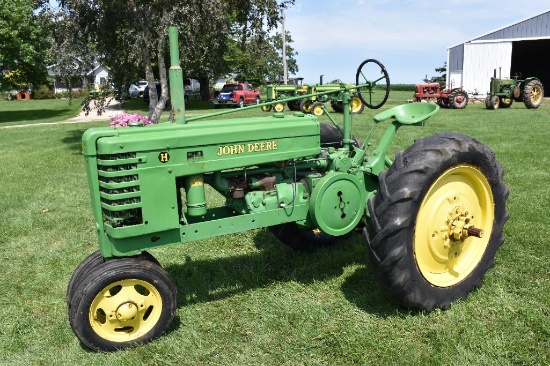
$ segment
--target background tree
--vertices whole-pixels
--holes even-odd
[[[256,86],[263,84],[266,80],[271,81],[278,81],[283,79],[282,48],[282,36],[280,32],[274,35],[264,38],[265,35],[257,35],[244,43],[235,36],[229,38],[228,42],[229,48],[225,58],[227,71],[235,74],[237,80],[247,81]],[[288,74],[295,74],[298,70],[297,61],[293,58],[297,54],[290,45],[293,42],[289,33],[287,31],[286,40],[286,53]]]
[[[46,20],[38,10],[44,6],[45,1],[29,0],[0,0],[0,89],[4,90],[28,84],[38,85],[46,82],[47,76],[46,65],[47,51],[49,47],[49,38],[44,36],[48,31]]]
[[[117,82],[123,83],[131,80],[139,69],[143,70],[149,85],[150,94],[149,119],[157,122],[168,98],[168,86],[166,74],[168,53],[167,40],[167,27],[176,24],[180,33],[180,47],[182,67],[186,76],[197,78],[201,85],[201,96],[206,99],[209,95],[209,80],[225,73],[228,69],[227,58],[223,57],[228,51],[228,36],[235,33],[240,43],[244,45],[255,39],[264,40],[279,21],[279,10],[281,5],[275,0],[227,0],[145,1],[131,0],[124,2],[113,0],[60,0],[64,15],[69,16],[66,21],[73,22],[79,30],[80,43],[94,43],[98,54],[111,69]],[[156,95],[155,80],[159,80],[161,93]],[[293,4],[294,0],[285,0],[282,5]]]
[[[439,83],[440,84],[442,89],[444,89],[446,84],[446,71],[447,67],[446,66],[446,61],[442,66],[435,69],[436,72],[441,74],[439,75],[433,76],[429,79],[427,78],[427,74],[426,77],[422,80],[425,82],[435,83]]]

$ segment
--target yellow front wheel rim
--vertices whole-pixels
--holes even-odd
[[[148,282],[137,279],[128,279],[115,282],[107,286],[96,295],[90,307],[89,318],[90,324],[97,335],[106,340],[113,342],[124,342],[136,340],[146,334],[153,329],[159,320],[162,312],[162,299],[158,290]]]
[[[311,113],[316,116],[320,116],[324,114],[324,110],[322,105],[314,105],[311,109]]]
[[[465,279],[478,265],[484,254],[490,240],[494,218],[494,202],[492,191],[486,178],[476,167],[468,165],[460,165],[445,171],[431,186],[421,204],[417,217],[414,242],[414,253],[417,266],[424,278],[434,286],[441,287],[449,287],[455,285]]]
[[[357,97],[353,97],[350,102],[350,109],[352,113],[356,113],[361,110],[362,103],[361,99]]]

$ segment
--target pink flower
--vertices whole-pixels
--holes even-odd
[[[125,111],[111,118],[110,126],[115,128],[128,126],[134,123],[141,123],[144,125],[149,125],[153,123],[145,117],[137,113],[130,114]]]

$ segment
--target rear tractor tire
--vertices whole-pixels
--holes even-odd
[[[539,107],[542,102],[544,94],[544,90],[542,84],[539,80],[531,80],[525,87],[523,93],[523,99],[525,106],[529,109],[534,109]]]
[[[461,90],[459,90],[450,94],[449,99],[450,106],[454,109],[464,109],[467,105],[469,100],[466,92]]]
[[[454,300],[466,297],[471,291],[482,286],[482,280],[487,270],[494,266],[494,258],[497,250],[504,242],[503,227],[508,218],[506,202],[509,192],[503,181],[503,169],[487,146],[472,138],[454,133],[444,133],[417,140],[414,144],[403,152],[397,153],[394,164],[379,176],[380,188],[374,197],[367,202],[371,218],[368,228],[364,230],[368,246],[367,256],[375,276],[393,300],[406,307],[428,311],[438,308],[448,308]]]

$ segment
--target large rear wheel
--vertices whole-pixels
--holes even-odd
[[[452,108],[455,109],[463,109],[467,106],[468,102],[468,96],[466,92],[462,90],[459,90],[452,92],[449,97],[449,101]]]
[[[525,87],[523,93],[523,98],[525,106],[530,109],[534,109],[539,107],[542,102],[544,94],[542,83],[538,80],[531,80]]]
[[[481,143],[465,135],[446,133],[418,140],[406,150],[397,154],[394,164],[379,176],[380,188],[375,197],[368,202],[371,220],[365,233],[368,245],[368,258],[376,278],[395,301],[407,307],[430,311],[435,308],[448,308],[453,300],[466,297],[473,289],[481,287],[484,274],[493,266],[496,251],[503,243],[503,227],[508,218],[508,213],[505,205],[509,192],[503,181],[503,170],[490,149]]]

